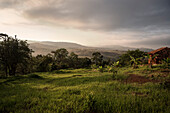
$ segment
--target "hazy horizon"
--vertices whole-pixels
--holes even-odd
[[[71,0],[51,0],[47,1],[43,0],[0,0],[0,12],[1,16],[0,27],[0,33],[5,33],[11,36],[17,35],[18,39],[41,41],[68,42],[76,43],[87,46],[98,47],[98,46],[115,45],[140,48],[151,48],[155,49],[166,46],[170,47],[170,6],[170,0],[144,0],[140,1],[132,0]]]

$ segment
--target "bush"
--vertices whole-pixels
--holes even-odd
[[[104,70],[103,66],[99,66],[99,68],[97,70],[102,73],[104,72]]]
[[[108,66],[106,67],[108,72],[113,72],[114,71],[114,67],[112,66]]]
[[[92,69],[97,69],[99,67],[95,64],[94,64],[92,65],[91,66]]]

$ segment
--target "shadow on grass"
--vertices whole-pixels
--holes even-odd
[[[74,75],[67,77],[51,78],[43,78],[40,76],[36,74],[28,74],[30,75],[23,76],[19,76],[7,78],[6,80],[0,83],[0,85],[3,84],[18,84],[29,83],[46,84],[50,84],[56,86],[74,86],[84,84],[88,84],[94,82],[106,82],[112,79],[113,78],[109,75],[94,76],[90,76],[76,75],[72,74]]]
[[[57,74],[63,74],[72,73],[74,72],[63,70],[65,71],[61,70],[57,70],[50,73]]]
[[[6,78],[6,80],[2,82],[0,82],[0,85],[5,84],[9,84],[10,83],[15,84],[19,84],[31,82],[36,82],[44,80],[45,79],[40,76],[36,74],[32,73],[33,74],[29,74],[25,76],[17,76]]]
[[[20,81],[22,78],[22,80],[26,78],[25,76],[13,76],[15,77],[6,78],[6,81],[0,83],[0,85],[4,84],[8,84],[8,83],[16,81]]]
[[[106,82],[110,80],[111,80],[111,76],[109,75],[96,76],[92,77],[86,77],[82,76],[76,77],[74,75],[71,77],[66,77],[51,79],[47,80],[46,83],[55,85],[60,86],[74,86],[84,84],[88,84],[92,82]]]

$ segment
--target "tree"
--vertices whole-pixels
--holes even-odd
[[[141,61],[140,62],[141,58],[135,58],[132,56],[130,56],[131,60],[130,59],[131,65],[133,65],[134,70],[136,68],[138,68],[138,66],[137,66]]]
[[[64,48],[62,48],[55,51],[52,51],[52,52],[54,55],[54,60],[57,64],[59,68],[64,68],[68,67],[68,61],[67,63],[68,59],[68,56],[69,52]]]
[[[132,63],[131,60],[132,60],[130,56],[132,56],[134,59],[144,57],[146,53],[142,51],[141,52],[138,48],[137,50],[131,50],[133,51],[128,50],[127,53],[124,54],[120,56],[119,61],[120,61],[120,65],[123,66],[127,66],[131,64]]]
[[[41,72],[45,72],[50,71],[50,65],[53,61],[52,57],[48,55],[46,55],[41,57],[39,56],[36,57],[39,59],[37,70],[37,71]]]
[[[91,64],[91,60],[90,59],[86,57],[87,58],[78,58],[78,68],[89,68]]]
[[[69,67],[76,68],[78,67],[78,62],[79,64],[78,59],[78,55],[73,52],[71,52],[68,58],[69,60]]]
[[[92,55],[92,62],[96,64],[97,65],[101,66],[103,63],[103,54],[102,56],[100,52],[94,52]]]
[[[0,34],[1,41],[0,44],[0,61],[2,64],[4,68],[6,75],[6,76],[10,75],[14,75],[16,74],[16,70],[19,64],[25,63],[27,59],[29,59],[33,51],[30,49],[29,49],[27,41],[18,40],[15,35],[15,38],[11,37],[7,36],[9,35],[4,34]]]

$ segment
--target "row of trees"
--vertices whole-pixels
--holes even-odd
[[[11,76],[17,74],[15,73],[24,74],[34,72],[43,72],[69,68],[87,68],[91,67],[98,68],[106,67],[110,65],[111,66],[115,65],[114,61],[108,60],[103,60],[103,55],[99,52],[94,52],[91,59],[89,58],[79,58],[78,55],[73,52],[69,53],[66,49],[62,48],[55,51],[53,51],[49,54],[45,55],[42,55],[32,56],[33,50],[30,49],[28,44],[27,41],[23,41],[16,38],[11,37],[5,34],[0,34],[0,72],[4,72],[6,76],[11,75]],[[119,63],[115,66],[126,66],[133,65],[135,69],[137,64],[142,63],[142,64],[147,63],[147,59],[143,56],[146,56],[146,53],[142,51],[138,50],[132,50],[134,51],[129,51],[125,54],[121,55],[119,59],[118,58]]]
[[[103,60],[103,56],[98,52],[93,53],[92,55],[92,59],[88,58],[79,58],[78,55],[73,52],[69,53],[66,49],[62,48],[55,51],[52,51],[50,54],[46,55],[42,55],[32,56],[33,50],[30,49],[28,44],[27,41],[23,41],[16,38],[11,37],[6,34],[0,34],[0,72],[4,72],[6,76],[11,75],[9,76],[14,76],[17,74],[15,73],[24,74],[34,72],[40,72],[51,71],[59,69],[72,68],[88,68],[93,64],[100,66],[107,64],[107,62]]]

